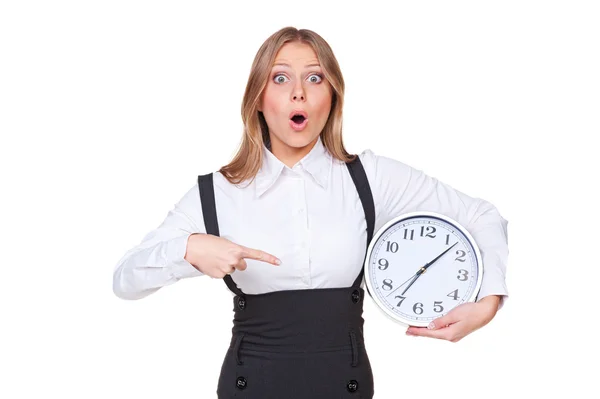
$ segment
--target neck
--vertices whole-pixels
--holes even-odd
[[[319,137],[315,138],[312,142],[303,147],[292,147],[278,140],[272,135],[271,138],[271,151],[275,157],[279,159],[283,163],[290,168],[291,168],[309,153],[317,142]]]

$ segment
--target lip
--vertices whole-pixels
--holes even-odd
[[[289,121],[289,123],[292,129],[296,131],[302,131],[306,127],[308,122],[308,118],[305,118],[303,122],[299,124],[295,123],[291,118]]]

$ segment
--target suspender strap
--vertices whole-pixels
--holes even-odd
[[[346,164],[348,168],[353,181],[356,187],[364,210],[367,227],[367,240],[366,247],[367,251],[373,236],[375,223],[375,208],[371,190],[364,168],[358,156],[354,160]],[[353,284],[354,287],[360,287],[364,272],[364,267],[361,267],[361,271]],[[365,251],[365,261],[367,252]]]
[[[216,208],[214,192],[213,173],[198,176],[198,185],[206,233],[216,236],[220,236]],[[228,288],[237,295],[243,295],[243,292],[240,290],[232,279],[230,275],[225,275],[224,280]]]

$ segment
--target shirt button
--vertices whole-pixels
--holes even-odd
[[[354,303],[358,303],[360,299],[360,292],[358,290],[354,290],[352,293],[352,300]]]

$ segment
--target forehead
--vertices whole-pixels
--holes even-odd
[[[283,45],[278,52],[275,58],[275,63],[282,62],[280,63],[297,64],[318,63],[318,58],[312,47],[308,44],[299,42],[291,42]]]

